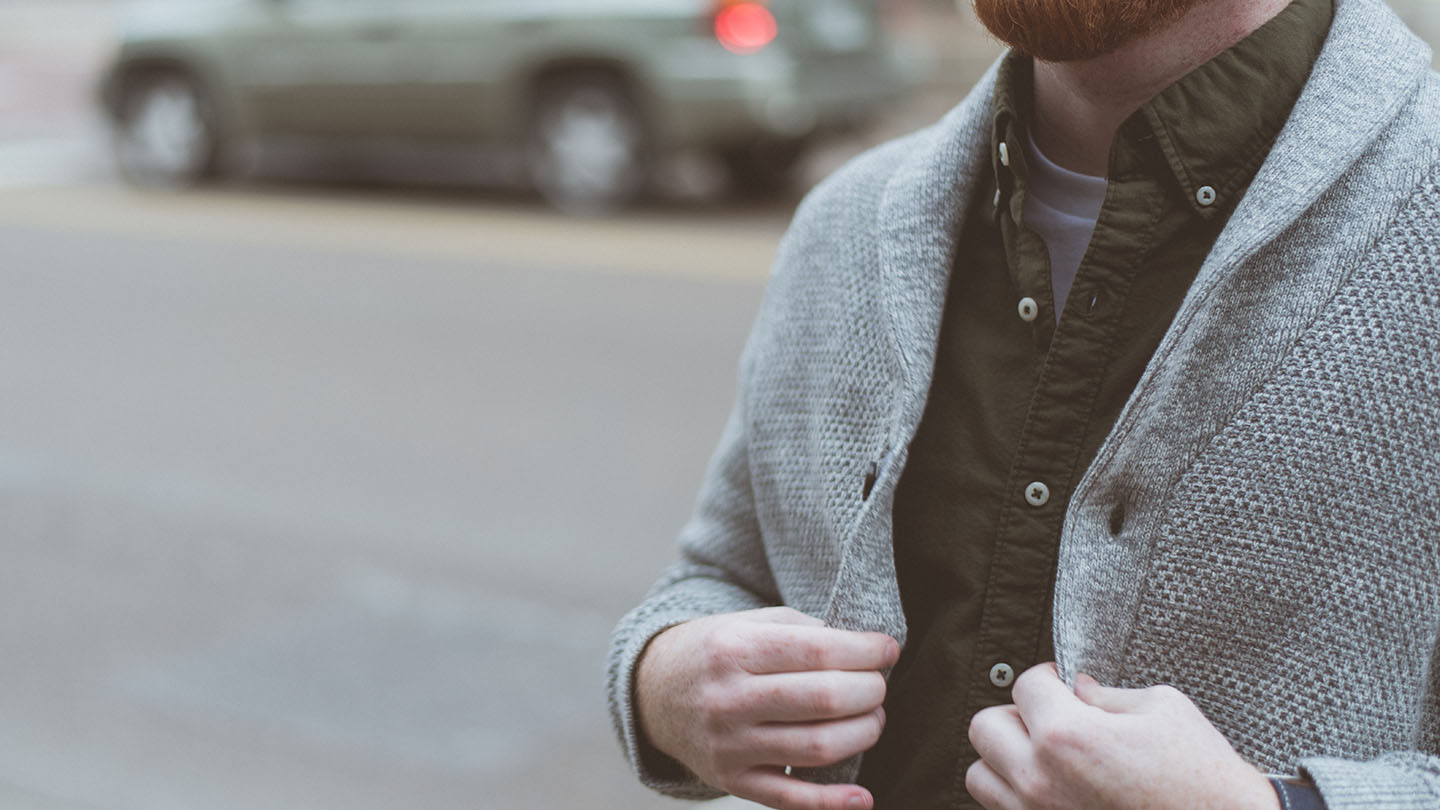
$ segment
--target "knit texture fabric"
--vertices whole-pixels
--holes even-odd
[[[1189,695],[1239,751],[1264,771],[1311,775],[1331,808],[1440,808],[1440,80],[1428,70],[1429,52],[1379,0],[1339,0],[1330,38],[1285,129],[1207,260],[1136,390],[1071,500],[1062,537],[1055,593],[1055,650],[1066,680],[1081,670],[1117,687],[1170,683]],[[941,123],[854,160],[805,199],[782,243],[768,292],[741,361],[740,392],[691,520],[680,536],[680,560],[615,630],[608,665],[609,706],[620,738],[642,781],[673,796],[719,796],[692,776],[646,768],[631,701],[636,662],[650,638],[666,627],[702,616],[784,603],[844,629],[878,630],[906,640],[890,538],[894,489],[925,404],[945,293],[963,211],[986,155],[994,71]],[[854,761],[806,775],[819,781],[852,780]],[[880,472],[867,499],[864,482],[877,464]],[[1111,526],[1117,504],[1124,506],[1124,526]]]

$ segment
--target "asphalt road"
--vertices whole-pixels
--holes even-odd
[[[733,394],[735,360],[756,305],[785,211],[728,209],[638,215],[577,224],[521,201],[307,189],[284,194],[259,188],[167,196],[136,195],[104,184],[0,190],[0,560],[0,806],[25,810],[256,810],[260,808],[656,808],[674,806],[633,784],[611,739],[601,688],[603,652],[612,623],[640,597],[668,558]]]
[[[0,0],[0,381],[0,793],[0,810],[489,810],[633,810],[685,806],[650,794],[631,779],[611,735],[602,689],[604,653],[612,624],[640,598],[670,557],[733,394],[735,362],[791,204],[746,209],[691,196],[610,220],[566,221],[528,200],[461,188],[423,190],[253,183],[173,196],[132,194],[117,186],[89,93],[115,27],[113,0]],[[809,172],[815,177],[864,144],[851,142],[824,155]]]

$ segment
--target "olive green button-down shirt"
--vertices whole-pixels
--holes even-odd
[[[991,176],[976,189],[955,257],[929,398],[894,500],[895,561],[910,638],[890,681],[887,728],[878,746],[865,756],[860,780],[875,792],[880,810],[976,807],[964,788],[964,773],[975,757],[966,737],[970,718],[984,707],[1010,702],[1009,685],[1024,668],[1052,659],[1050,608],[1060,534],[1069,496],[1120,413],[1217,236],[1266,157],[1304,85],[1329,29],[1333,0],[1297,0],[1252,35],[1163,91],[1126,120],[1112,143],[1105,203],[1057,324],[1046,244],[1023,220],[1027,175],[1025,140],[1032,95],[1032,62],[1013,54],[1002,64],[995,104]],[[1123,507],[1110,516],[1116,533],[1125,522]]]

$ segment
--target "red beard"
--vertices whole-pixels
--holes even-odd
[[[1174,22],[1202,0],[974,0],[977,16],[995,37],[1021,53],[1046,62],[1066,62],[1094,58],[1114,51],[1137,38]]]

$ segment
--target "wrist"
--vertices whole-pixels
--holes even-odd
[[[664,716],[664,695],[668,680],[667,676],[668,666],[665,655],[669,640],[665,637],[681,625],[673,625],[655,634],[642,650],[636,663],[632,695],[632,706],[637,736],[642,744],[668,756],[673,756],[664,746],[664,731],[660,722]]]

